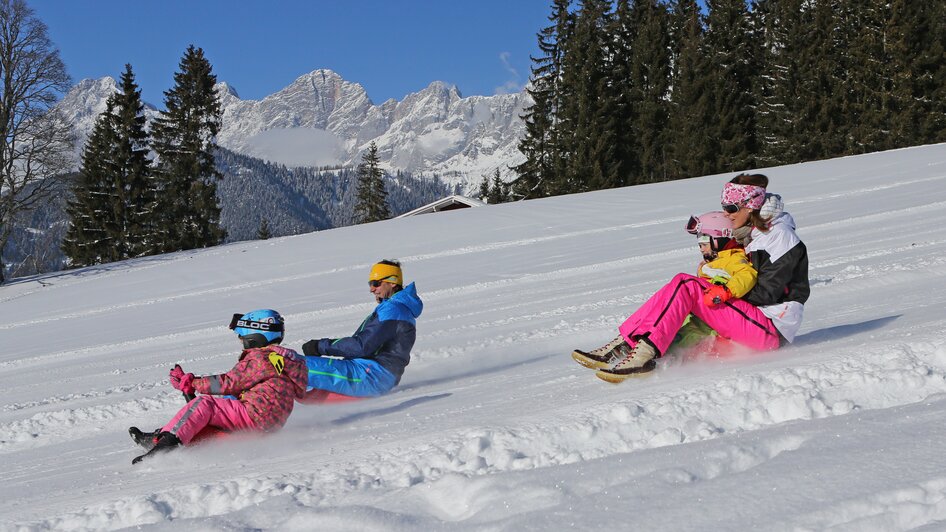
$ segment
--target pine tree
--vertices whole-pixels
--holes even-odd
[[[497,204],[506,202],[509,194],[509,187],[501,178],[499,169],[497,168],[494,173],[491,185],[489,188],[486,200],[488,204]]]
[[[885,39],[890,57],[892,111],[891,115],[891,147],[900,147],[946,141],[946,45],[946,5],[942,2],[919,2],[904,0],[892,0],[890,7],[890,15],[885,30]]]
[[[718,140],[706,133],[706,128],[716,119],[709,87],[711,74],[704,49],[704,29],[703,16],[695,0],[677,0],[673,6],[671,25],[671,44],[672,62],[669,122],[670,137],[667,148],[669,153],[668,174],[673,179],[704,175],[714,172],[715,158],[718,151]]]
[[[537,35],[539,48],[543,55],[531,58],[533,65],[531,69],[530,83],[526,90],[533,101],[522,116],[527,131],[519,144],[519,150],[527,159],[512,169],[519,175],[511,184],[511,195],[518,199],[550,196],[551,184],[561,180],[564,170],[565,148],[559,123],[563,97],[561,82],[565,44],[572,33],[573,17],[569,11],[570,0],[553,0],[550,20],[553,24],[541,30]]]
[[[568,146],[568,156],[565,162],[565,173],[553,183],[550,192],[554,194],[565,194],[607,188],[615,181],[616,168],[614,127],[604,123],[609,118],[606,103],[612,100],[608,91],[606,53],[607,28],[610,20],[609,3],[604,0],[584,0],[576,15],[574,31],[564,49],[562,82],[563,106],[561,110],[559,127],[563,135],[563,145]]]
[[[631,130],[638,148],[639,172],[634,182],[642,183],[666,180],[666,128],[669,112],[667,97],[670,89],[670,68],[669,15],[665,7],[656,0],[637,0],[630,12],[631,24],[634,29],[634,39],[631,54],[630,80],[626,90],[630,91],[634,109]]]
[[[74,185],[74,199],[67,203],[67,209],[71,222],[62,246],[72,266],[78,267],[110,262],[118,259],[112,252],[118,249],[111,240],[112,229],[117,223],[114,219],[114,212],[111,207],[116,187],[110,158],[117,139],[109,119],[114,113],[114,99],[110,97],[106,103],[106,110],[100,115],[84,148],[80,173]]]
[[[802,69],[799,63],[807,41],[803,32],[810,20],[806,20],[801,4],[804,0],[761,0],[754,5],[753,16],[756,29],[760,31],[763,44],[762,71],[756,86],[757,114],[757,131],[760,144],[759,163],[766,165],[774,165],[800,162],[799,131],[806,126],[802,117],[803,104],[799,100]]]
[[[145,255],[155,251],[153,213],[155,194],[148,152],[148,135],[145,129],[144,108],[131,66],[127,65],[121,79],[120,92],[110,96],[87,144],[82,159],[82,168],[74,190],[74,199],[69,202],[67,209],[72,219],[63,247],[73,265],[80,266],[116,261]]]
[[[488,200],[490,193],[490,180],[488,176],[484,175],[478,189],[478,198],[485,202],[489,202]]]
[[[380,167],[380,161],[376,144],[372,142],[363,156],[362,160],[357,169],[357,179],[356,204],[354,210],[354,218],[357,223],[366,223],[385,220],[391,217],[387,203],[387,194],[382,177],[383,173]]]
[[[115,238],[124,240],[127,257],[139,257],[159,252],[157,240],[157,222],[155,213],[157,194],[152,164],[149,158],[150,146],[150,136],[146,129],[146,119],[141,95],[130,64],[126,64],[120,82],[120,92],[115,95],[115,113],[112,118],[117,137],[114,160],[121,185],[119,189],[122,225]]]
[[[714,164],[710,167],[711,172],[731,171],[753,167],[758,150],[756,135],[755,110],[752,82],[755,78],[754,58],[759,56],[749,24],[748,12],[745,0],[707,0],[706,52],[711,65],[706,87],[711,100],[713,120],[703,125],[704,133],[711,138],[718,147]]]
[[[616,186],[632,184],[641,173],[639,138],[636,133],[637,117],[635,113],[638,108],[635,99],[639,92],[633,86],[633,55],[638,30],[632,16],[631,0],[617,0],[611,24],[608,30],[610,41],[606,73],[608,86],[611,88],[607,105],[611,118],[606,125],[612,130],[615,141],[614,160],[616,175]]]
[[[256,236],[257,240],[266,240],[272,237],[272,234],[269,227],[268,220],[264,217],[260,222],[260,224]]]
[[[214,151],[216,147],[216,136],[220,129],[221,109],[219,100],[214,88],[216,77],[202,50],[191,45],[186,51],[174,76],[175,86],[164,93],[166,109],[153,126],[154,148],[158,155],[157,174],[160,190],[158,210],[162,215],[161,232],[161,247],[164,252],[218,245],[225,237],[225,232],[220,226],[220,211],[216,191],[216,181],[222,177],[214,164]]]
[[[799,128],[790,141],[799,155],[798,160],[813,160],[844,154],[845,138],[844,94],[841,86],[844,73],[839,58],[846,45],[838,31],[838,16],[843,0],[820,0],[810,9],[805,12],[810,14],[802,24],[803,34],[801,38],[806,44],[798,51],[799,79],[799,93],[796,101],[800,109],[794,118]]]
[[[844,44],[837,49],[841,52],[840,65],[843,75],[840,90],[843,97],[843,109],[845,121],[846,154],[860,154],[889,148],[889,120],[893,111],[890,107],[890,94],[891,82],[884,30],[885,21],[889,18],[888,0],[867,0],[860,2],[841,2],[838,33]]]

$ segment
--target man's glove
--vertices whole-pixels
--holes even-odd
[[[703,294],[703,303],[710,308],[724,303],[733,297],[726,286],[719,284],[711,284],[704,289]]]
[[[192,395],[195,391],[193,384],[193,381],[195,377],[192,373],[185,374],[179,365],[177,365],[169,372],[169,378],[171,386],[187,395]]]
[[[304,355],[309,356],[320,356],[318,352],[318,346],[319,340],[313,339],[308,341],[303,344],[302,348]]]

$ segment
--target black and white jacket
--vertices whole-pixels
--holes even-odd
[[[745,249],[758,273],[757,283],[742,299],[758,307],[772,322],[786,340],[793,341],[801,325],[804,305],[810,294],[807,248],[795,233],[795,222],[789,213],[781,213],[771,224],[767,233],[756,229],[752,229],[752,240]]]

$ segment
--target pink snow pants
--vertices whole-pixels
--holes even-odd
[[[250,418],[244,405],[241,401],[224,397],[205,395],[200,395],[191,401],[177,413],[175,417],[161,429],[176,435],[182,443],[186,445],[205,427],[210,426],[229,432],[244,430],[255,430],[254,423]]]
[[[712,328],[722,337],[756,350],[771,350],[779,347],[779,336],[771,320],[756,307],[741,300],[735,299],[714,307],[707,306],[702,302],[703,289],[710,284],[709,280],[682,273],[677,275],[650,298],[619,327],[620,334],[633,346],[638,338],[645,335],[661,354],[665,353],[688,314],[693,314]]]

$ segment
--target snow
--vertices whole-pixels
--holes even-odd
[[[721,185],[731,174],[420,216],[264,241],[246,242],[16,280],[0,289],[0,391],[1,529],[308,530],[937,530],[946,528],[946,272],[946,145],[935,145],[763,170],[797,222],[810,253],[812,294],[797,342],[782,350],[724,361],[663,359],[655,374],[618,385],[607,384],[570,360],[571,349],[597,347],[613,337],[621,321],[676,272],[693,270],[699,257],[694,239],[682,230],[687,216],[716,208]],[[130,424],[149,429],[165,423],[183,403],[167,383],[167,371],[176,362],[195,374],[223,372],[235,363],[238,343],[226,326],[232,313],[271,306],[287,316],[287,346],[298,349],[309,338],[349,335],[373,307],[365,282],[369,266],[380,257],[399,258],[425,302],[413,357],[400,386],[387,397],[331,406],[298,405],[283,431],[183,449],[132,468],[133,446],[125,431]]]
[[[244,140],[238,150],[250,156],[294,167],[306,166],[313,167],[339,165],[346,156],[344,142],[331,132],[308,128],[279,128],[263,131]]]

